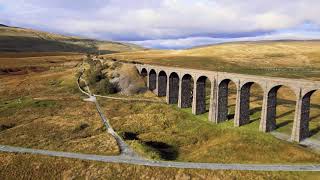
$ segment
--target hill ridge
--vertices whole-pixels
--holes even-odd
[[[17,27],[13,27],[2,24],[0,24],[0,52],[60,52],[58,51],[64,52],[93,53],[106,54],[118,52],[128,52],[140,50],[145,50],[146,48],[140,46],[135,44],[118,42],[112,41],[106,41],[87,38],[78,37],[74,36],[68,36],[60,34],[50,32],[46,32],[32,29]]]

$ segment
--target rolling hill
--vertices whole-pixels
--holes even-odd
[[[144,63],[200,69],[247,74],[295,78],[303,78],[316,80],[320,80],[320,41],[259,41],[255,42],[239,42],[211,45],[182,50],[153,50],[134,52],[117,53],[103,56],[106,58],[112,58],[120,60],[132,60]]]
[[[127,43],[123,43],[110,41],[102,41],[91,39],[87,39],[76,37],[72,37],[55,34],[28,29],[14,27],[10,27],[2,24],[0,26],[0,52],[66,52],[89,53],[96,53],[105,54],[117,52],[126,52],[131,51],[142,50],[145,49],[137,45]]]

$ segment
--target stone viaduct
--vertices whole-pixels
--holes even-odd
[[[196,115],[206,113],[206,81],[211,83],[209,114],[209,120],[215,123],[219,123],[228,119],[228,90],[229,82],[235,82],[237,91],[234,121],[235,126],[241,126],[249,123],[250,117],[250,88],[255,83],[259,85],[263,91],[263,101],[259,131],[268,132],[273,131],[276,127],[276,118],[277,92],[281,86],[289,87],[296,94],[296,103],[295,114],[291,138],[292,141],[299,142],[309,136],[310,97],[316,91],[320,89],[320,82],[303,80],[259,76],[239,74],[220,72],[161,66],[142,64],[136,64],[137,69],[142,76],[146,76],[148,88],[154,92],[159,96],[166,97],[168,104],[177,104],[181,108],[187,108],[192,107],[192,113]]]

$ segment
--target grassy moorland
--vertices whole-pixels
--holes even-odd
[[[1,85],[0,90],[0,144],[32,148],[89,153],[112,155],[119,153],[119,149],[115,141],[112,136],[106,133],[93,104],[87,103],[82,101],[81,96],[77,88],[75,74],[77,67],[74,66],[79,62],[79,55],[67,55],[50,56],[17,58],[0,58],[1,67],[13,68],[15,71],[8,71],[4,70],[0,76]],[[10,63],[17,63],[12,66]],[[33,66],[30,70],[29,65]]]
[[[0,177],[4,177],[4,179],[164,179],[242,179],[304,179],[308,180],[317,179],[320,175],[318,172],[266,172],[244,171],[204,170],[168,168],[163,168],[140,166],[120,164],[116,164],[77,160],[64,158],[58,158],[35,155],[12,154],[6,153],[0,153]]]
[[[107,58],[114,58],[120,60],[131,60],[139,62],[161,65],[191,68],[204,70],[208,70],[228,72],[248,74],[269,76],[293,78],[299,78],[315,80],[320,80],[320,41],[263,41],[261,42],[247,42],[229,43],[217,45],[201,47],[184,50],[154,50],[134,52],[119,53],[101,56]]]
[[[259,120],[254,120],[248,125],[238,128],[234,127],[232,120],[216,125],[207,121],[207,114],[199,116],[195,116],[191,114],[191,109],[180,109],[173,105],[117,101],[113,100],[101,99],[100,102],[109,118],[112,125],[134,149],[145,156],[154,159],[182,161],[202,162],[263,163],[315,163],[320,161],[320,155],[298,145],[291,143],[279,140],[269,134],[258,132]],[[258,115],[253,113],[253,117]]]
[[[320,41],[262,41],[260,42],[244,42],[228,43],[216,45],[200,47],[184,50],[155,50],[121,53],[112,54],[102,56],[103,58],[130,61],[167,66],[180,67],[218,71],[247,74],[291,78],[297,78],[313,80],[320,80]],[[277,131],[290,135],[293,123],[295,104],[295,95],[288,87],[282,87],[279,91],[279,102],[277,108],[277,121],[278,127]],[[310,124],[311,138],[320,139],[320,92],[318,91],[311,96],[311,119]],[[252,92],[260,101],[258,105],[256,101],[251,103],[251,107],[255,109],[256,114],[251,118],[259,119],[261,112],[261,100],[263,93],[260,86],[256,85],[252,88]],[[231,83],[230,91],[234,91],[234,85]],[[231,115],[233,107],[231,102],[230,107]],[[231,93],[230,98],[232,99],[235,95]]]
[[[29,53],[23,54],[1,53],[0,58],[0,144],[52,150],[100,154],[118,154],[119,150],[114,139],[105,132],[93,105],[82,101],[80,97],[82,96],[76,88],[74,75],[78,64],[83,58],[82,54],[58,53],[45,53],[41,54]],[[149,158],[167,160],[203,162],[270,163],[316,163],[320,161],[320,155],[298,145],[279,140],[268,134],[258,132],[259,116],[258,110],[261,105],[261,92],[257,86],[253,91],[256,95],[252,96],[252,121],[249,125],[234,129],[232,120],[218,125],[213,124],[207,121],[207,114],[196,116],[192,115],[190,109],[179,109],[174,105],[124,102],[104,99],[98,99],[114,127],[136,151]],[[246,179],[267,178],[286,178],[291,179],[306,178],[313,179],[320,174],[315,173],[222,171],[187,170],[102,163],[29,155],[0,153],[0,177],[29,178],[63,177],[68,178],[90,177],[123,178],[135,179],[153,177],[160,179],[176,178],[180,179],[192,177],[200,179],[211,178],[232,179],[238,177]],[[290,116],[292,105],[290,93],[281,93],[279,111],[278,124],[283,124]],[[317,117],[312,121],[317,128],[318,110],[317,106],[312,105],[312,116]],[[230,96],[229,113],[234,113],[234,93]],[[147,92],[146,98],[158,99]],[[287,132],[284,125],[278,129]],[[317,98],[313,98],[311,103],[316,104]],[[280,113],[284,113],[283,117]]]
[[[67,52],[90,53],[98,53],[104,54],[118,52],[125,52],[130,51],[143,50],[144,48],[133,44],[108,41],[102,41],[90,39],[81,38],[77,37],[66,36],[45,32],[29,29],[14,27],[0,26],[0,52]]]

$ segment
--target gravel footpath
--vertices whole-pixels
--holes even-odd
[[[259,171],[320,171],[320,165],[281,165],[259,164],[232,164],[210,163],[200,163],[180,162],[158,161],[154,161],[148,160],[132,157],[122,155],[118,156],[105,156],[85,154],[76,153],[62,152],[43,150],[31,149],[18,147],[6,146],[0,146],[0,151],[4,152],[21,153],[27,153],[58,157],[70,158],[84,160],[88,160],[104,162],[111,163],[122,163],[136,165],[140,165],[156,167],[163,167],[195,169],[223,170],[236,170]]]

